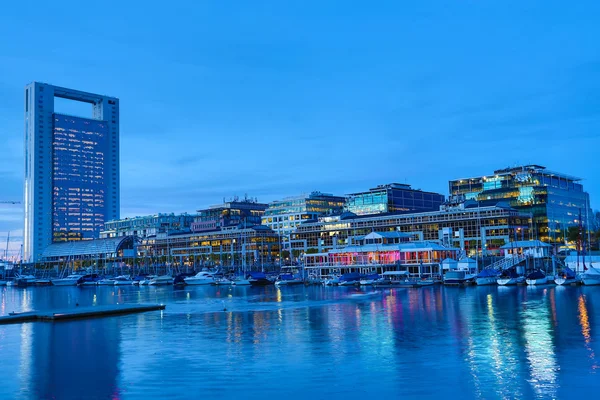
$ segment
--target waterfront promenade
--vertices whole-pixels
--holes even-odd
[[[0,398],[93,398],[104,399],[187,398],[199,396],[208,399],[291,397],[363,399],[373,395],[397,398],[581,398],[600,389],[600,321],[598,310],[600,291],[593,287],[490,287],[398,289],[385,290],[336,287],[230,287],[201,286],[184,288],[127,286],[123,287],[70,287],[0,288],[0,314],[67,307],[112,304],[164,303],[168,307],[163,311],[87,320],[0,326],[0,373],[3,377]]]

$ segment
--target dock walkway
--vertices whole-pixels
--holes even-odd
[[[73,307],[68,309],[64,309],[41,311],[34,311],[18,313],[10,313],[6,316],[0,316],[0,324],[5,324],[40,321],[50,321],[50,322],[63,320],[110,316],[137,313],[149,311],[162,310],[166,309],[164,304],[117,304],[115,305],[96,306],[84,307]]]

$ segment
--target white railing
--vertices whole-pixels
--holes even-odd
[[[526,256],[522,255],[518,255],[511,257],[502,259],[486,267],[486,269],[490,269],[503,270],[510,268],[517,265],[526,259]]]

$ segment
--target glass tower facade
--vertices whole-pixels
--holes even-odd
[[[55,242],[76,241],[98,238],[105,221],[118,219],[120,214],[119,139],[119,102],[117,98],[61,87],[39,82],[32,82],[25,87],[25,135],[23,256],[26,263],[40,261],[46,248]],[[68,116],[54,110],[56,97],[90,105],[90,115],[79,117]]]
[[[105,208],[107,188],[104,165],[108,149],[108,126],[102,121],[93,120],[57,114],[54,114],[53,139],[53,186],[52,199],[53,209],[52,242],[73,241],[97,238],[104,227],[106,212]]]
[[[261,224],[261,218],[267,208],[267,204],[259,203],[256,200],[246,199],[241,200],[237,199],[220,205],[213,206],[207,209],[197,210],[198,214],[191,225],[191,230],[195,232],[212,231],[235,226],[249,228]]]
[[[402,213],[420,211],[436,211],[444,203],[445,199],[444,195],[436,193],[412,189],[410,185],[394,183],[391,184],[381,185],[366,192],[350,194],[346,206],[346,210],[357,215],[365,215],[387,213]]]
[[[528,165],[494,171],[493,175],[449,181],[450,194],[476,200],[482,204],[495,203],[499,201],[504,201],[517,210],[531,214],[533,239],[539,239],[546,242],[558,244],[565,243],[568,227],[579,225],[579,215],[581,214],[582,224],[586,225],[587,217],[592,215],[589,206],[589,195],[584,190],[579,178],[547,170],[544,166]]]
[[[316,221],[319,216],[329,214],[342,213],[346,197],[328,194],[316,191],[306,195],[297,196],[287,198],[270,203],[262,219],[262,224],[267,226],[282,235],[288,235],[298,226],[303,222],[312,221]]]

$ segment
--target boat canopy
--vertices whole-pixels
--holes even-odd
[[[248,271],[246,274],[254,279],[267,279],[266,275],[264,272],[256,271]]]
[[[500,273],[498,270],[490,268],[488,268],[483,270],[476,276],[479,278],[494,277],[500,275]]]
[[[355,272],[351,272],[353,273],[347,273],[340,276],[339,280],[340,282],[349,281],[355,281],[361,279],[362,274]]]
[[[513,267],[508,269],[507,269],[502,272],[501,276],[505,278],[516,278],[520,276],[516,271],[517,270]]]
[[[528,275],[527,278],[528,279],[532,280],[535,279],[540,279],[545,278],[546,275],[541,271],[540,270],[536,270]]]
[[[292,274],[280,274],[278,278],[279,280],[286,281],[292,280],[294,279],[294,275]]]
[[[407,271],[387,271],[382,274],[384,276],[398,276],[409,275],[409,272]]]
[[[572,279],[576,278],[576,274],[573,270],[568,267],[566,267],[562,270],[562,275],[566,278],[568,279]]]

